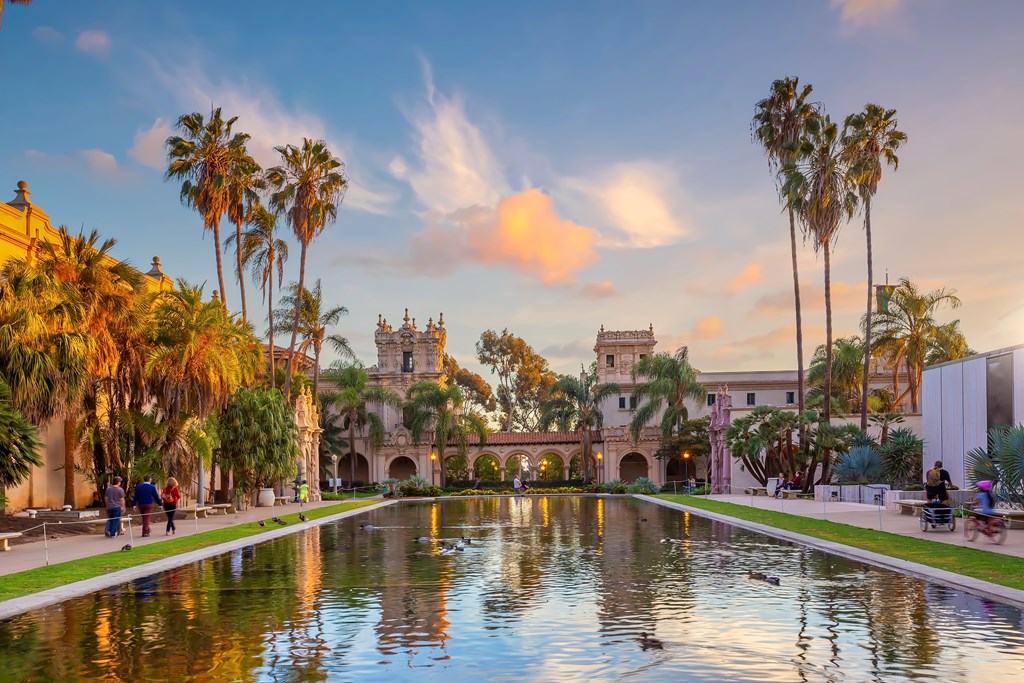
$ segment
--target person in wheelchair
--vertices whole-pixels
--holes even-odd
[[[975,507],[973,514],[974,518],[980,523],[985,525],[986,529],[992,530],[993,522],[997,519],[995,509],[996,500],[992,488],[992,482],[984,480],[977,482],[978,492],[974,499]]]

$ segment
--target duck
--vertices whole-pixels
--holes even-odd
[[[664,645],[662,641],[649,635],[645,632],[640,633],[640,642],[641,646],[644,650],[649,649],[663,649]]]
[[[266,522],[264,520],[260,520],[259,519],[258,524],[260,527],[264,527],[266,526]]]
[[[756,580],[766,580],[767,576],[763,573],[750,571],[748,574],[748,578]]]
[[[772,585],[780,585],[780,581],[779,577],[768,576],[763,579],[767,582]]]
[[[472,543],[472,540],[464,537],[461,540],[464,544],[469,545],[473,544]]]
[[[272,517],[272,521],[273,521],[282,526],[287,525],[287,522],[280,518],[275,516],[276,517]]]
[[[416,539],[418,543],[427,543],[431,541],[431,538],[427,537],[419,537]]]
[[[372,531],[375,527],[371,524],[363,523],[361,524],[360,525],[360,529],[364,531]]]
[[[299,513],[298,517],[300,521],[304,522],[308,521],[308,519],[304,514],[300,513]]]
[[[647,522],[648,520],[648,518],[646,517],[641,517],[640,520],[642,522]]]
[[[127,552],[132,550],[132,545],[130,544],[125,544],[121,549],[122,552]]]

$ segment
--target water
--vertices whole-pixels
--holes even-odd
[[[1024,623],[1017,609],[636,500],[558,497],[403,503],[0,622],[0,681],[358,681],[402,680],[489,681],[616,680],[639,681],[948,681],[1009,680],[1024,675]],[[440,542],[416,543],[419,536],[474,541],[461,552],[439,554]],[[779,587],[748,578],[750,570],[780,576]],[[371,531],[359,530],[363,521],[377,526]],[[661,642],[641,641],[642,631]]]

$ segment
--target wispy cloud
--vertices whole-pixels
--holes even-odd
[[[111,45],[110,37],[106,32],[98,30],[87,30],[80,33],[76,39],[75,46],[81,51],[95,55],[104,56],[109,53]]]
[[[48,26],[39,26],[32,30],[32,36],[38,41],[45,44],[53,44],[60,43],[63,39],[63,34],[55,28]]]
[[[616,290],[613,282],[605,280],[606,281],[595,281],[586,283],[581,289],[580,292],[583,296],[591,298],[608,298],[616,295]]]
[[[716,338],[721,336],[724,328],[721,318],[717,315],[713,315],[698,321],[694,326],[691,332],[692,336],[697,339],[707,339]]]
[[[733,279],[729,284],[726,290],[729,295],[733,295],[754,284],[762,280],[762,266],[758,263],[748,263]]]
[[[88,149],[86,150],[81,150],[79,154],[86,164],[89,170],[96,173],[109,174],[118,171],[118,163],[115,157],[111,154],[105,151],[98,149]]]
[[[840,9],[840,20],[846,26],[853,28],[870,25],[881,25],[890,19],[900,8],[903,0],[832,0],[831,7]]]
[[[120,170],[116,157],[112,154],[100,149],[90,149],[80,150],[73,154],[57,154],[30,149],[25,152],[26,159],[29,163],[56,170],[80,172],[87,171],[91,174],[108,176],[119,174]]]
[[[157,118],[150,128],[137,130],[133,140],[133,145],[127,152],[130,157],[142,165],[152,168],[162,170],[166,165],[167,152],[165,145],[166,139],[173,134],[173,130],[168,122],[162,118]]]

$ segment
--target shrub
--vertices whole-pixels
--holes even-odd
[[[919,437],[909,428],[897,428],[890,432],[885,444],[881,449],[881,456],[885,478],[892,484],[896,485],[913,482],[918,484],[922,479],[923,440]]]
[[[640,477],[625,487],[629,493],[640,494],[659,494],[660,488],[654,481],[647,477]]]
[[[975,448],[967,453],[967,463],[970,468],[970,480],[973,484],[981,480],[989,480],[997,484],[996,496],[1016,507],[1024,507],[1024,424],[1013,426],[997,426],[989,430],[987,449]]]
[[[433,485],[422,477],[414,476],[404,481],[398,483],[398,487],[404,497],[437,497],[443,495],[443,491],[438,487]]]
[[[612,480],[601,485],[597,485],[601,491],[599,492],[604,492],[618,494],[623,494],[627,492],[627,484],[619,480]]]
[[[710,495],[710,487],[706,486],[701,486],[694,489],[691,493],[691,495]]]
[[[878,481],[882,471],[882,464],[881,457],[876,449],[870,446],[857,445],[850,448],[847,452],[840,455],[834,467],[834,475],[837,481],[842,484],[866,484]]]

